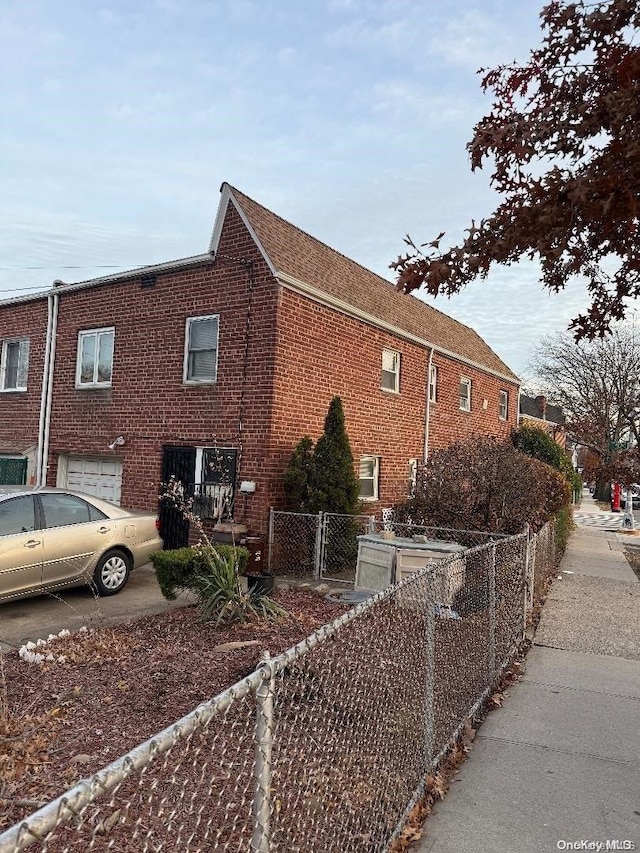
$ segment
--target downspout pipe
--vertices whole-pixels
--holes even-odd
[[[47,297],[47,326],[44,353],[44,358],[38,431],[36,463],[35,468],[35,485],[39,486],[43,485],[41,481],[42,473],[42,464],[44,444],[45,420],[45,413],[47,397],[51,341],[52,337],[53,317],[53,293],[49,293]]]
[[[58,317],[59,294],[55,292],[51,295],[52,300],[51,309],[51,335],[49,344],[48,361],[47,389],[45,406],[44,421],[44,432],[42,446],[42,450],[41,469],[39,479],[39,485],[46,485],[48,464],[51,411],[52,405],[53,387]]]
[[[430,382],[434,348],[432,347],[429,352],[426,382],[426,394],[425,417],[424,442],[424,463],[426,463],[428,459],[429,447],[430,412]]]

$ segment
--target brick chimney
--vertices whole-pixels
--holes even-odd
[[[535,398],[536,404],[541,414],[541,418],[546,421],[546,415],[547,401],[545,396],[540,395]]]

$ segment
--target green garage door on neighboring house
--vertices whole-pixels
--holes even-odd
[[[0,485],[22,485],[26,484],[27,470],[27,458],[20,458],[0,457]]]

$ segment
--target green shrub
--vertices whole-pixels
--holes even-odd
[[[249,555],[247,548],[216,543],[214,547],[207,544],[167,551],[159,551],[152,554],[151,559],[161,591],[167,600],[174,600],[178,591],[186,589],[194,593],[203,621],[213,620],[217,623],[243,622],[261,618],[271,619],[287,615],[285,610],[266,596],[244,591],[239,580],[239,573],[246,567]]]
[[[168,600],[175,600],[177,593],[182,590],[189,590],[198,593],[198,583],[197,576],[202,574],[206,569],[208,564],[207,553],[213,550],[233,564],[237,559],[237,571],[241,575],[246,568],[249,556],[247,548],[220,543],[213,546],[199,546],[163,551],[154,552],[150,558],[163,596]]]
[[[558,557],[564,553],[570,536],[575,527],[572,514],[571,507],[565,505],[558,513],[555,520],[556,544],[556,550]]]
[[[341,398],[337,396],[332,399],[325,419],[324,430],[314,449],[311,470],[311,486],[308,511],[315,513],[320,511],[343,514],[355,514],[359,507],[359,483],[354,472],[354,461],[345,425],[345,417]]]
[[[285,610],[267,596],[245,591],[240,586],[233,554],[227,550],[224,554],[216,550],[201,549],[202,552],[198,560],[198,567],[193,579],[193,588],[198,597],[198,605],[203,621],[215,620],[215,624],[252,621],[259,618],[271,619],[287,615]]]

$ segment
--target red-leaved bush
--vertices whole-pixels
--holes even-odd
[[[553,468],[516,450],[512,442],[481,436],[457,442],[445,449],[433,452],[419,474],[415,496],[395,506],[396,521],[420,525],[495,532],[511,534],[521,532],[527,522],[535,532],[571,502],[570,489],[566,478]]]

